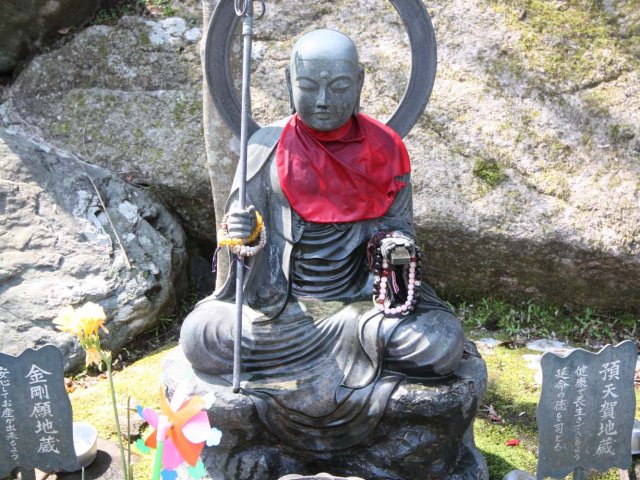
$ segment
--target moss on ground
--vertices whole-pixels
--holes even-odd
[[[537,431],[535,427],[535,416],[536,404],[541,389],[533,383],[533,371],[527,368],[522,356],[522,350],[511,350],[499,346],[490,354],[483,354],[489,373],[489,380],[485,404],[487,406],[491,405],[499,415],[503,417],[505,423],[494,423],[483,413],[476,422],[474,431],[477,445],[484,455],[488,464],[491,478],[500,479],[511,470],[518,469],[535,473],[537,458]],[[520,440],[520,445],[511,447],[505,444],[510,439]]]
[[[114,373],[114,385],[116,392],[121,423],[125,424],[127,398],[132,397],[131,406],[135,409],[136,404],[155,409],[159,409],[158,398],[160,383],[160,376],[164,356],[177,344],[171,343],[120,371]],[[89,422],[97,428],[100,437],[111,440],[115,442],[117,438],[115,429],[114,416],[107,378],[100,376],[97,381],[85,388],[78,388],[70,394],[73,410],[74,421],[82,421]],[[143,479],[152,478],[152,455],[142,456],[134,455],[133,466],[134,478]],[[132,416],[137,415],[135,410],[130,412]],[[131,452],[137,452],[134,445]],[[123,431],[127,431],[124,424]]]

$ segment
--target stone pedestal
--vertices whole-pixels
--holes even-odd
[[[241,394],[234,394],[229,383],[223,379],[194,372],[179,347],[169,354],[164,366],[164,382],[170,396],[178,389],[189,395],[216,396],[208,414],[211,423],[223,432],[222,442],[218,447],[205,448],[202,457],[210,477],[215,480],[270,480],[289,474],[313,475],[322,471],[341,476],[355,476],[370,479],[414,480],[419,479],[475,480],[488,478],[486,463],[474,444],[473,421],[485,392],[487,377],[486,367],[473,344],[468,341],[465,357],[453,375],[437,382],[408,378],[399,385],[390,400],[381,422],[358,446],[342,451],[320,453],[294,449],[283,445],[263,428],[251,399]],[[301,438],[301,448],[305,441]]]

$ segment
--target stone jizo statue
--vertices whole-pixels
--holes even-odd
[[[224,222],[230,239],[246,239],[256,231],[256,210],[261,214],[267,236],[265,247],[246,260],[242,355],[243,359],[243,392],[251,397],[267,430],[285,444],[316,451],[340,450],[357,444],[377,425],[396,386],[406,376],[430,378],[449,376],[462,359],[464,339],[460,322],[427,284],[420,281],[420,252],[416,246],[412,218],[410,165],[406,150],[399,136],[386,125],[358,112],[364,73],[354,44],[346,35],[327,29],[305,34],[294,46],[287,75],[294,114],[275,125],[261,128],[249,142],[246,210],[237,209],[238,185],[233,185]],[[212,295],[199,303],[183,324],[180,343],[187,357],[197,371],[225,377],[232,373],[235,277],[232,272],[226,282]]]

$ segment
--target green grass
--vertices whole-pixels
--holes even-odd
[[[522,356],[523,350],[511,350],[498,346],[491,355],[484,355],[489,374],[489,382],[484,404],[493,406],[496,411],[504,420],[504,424],[492,422],[486,414],[477,419],[474,430],[477,445],[486,458],[492,478],[500,479],[513,468],[535,473],[537,458],[537,432],[535,422],[535,412],[540,390],[533,382],[533,371],[527,368]],[[506,442],[511,439],[517,439],[522,443],[514,447],[507,446]]]
[[[162,370],[162,362],[167,352],[177,344],[171,343],[120,371],[114,373],[114,382],[120,418],[125,420],[126,414],[127,397],[132,397],[131,406],[134,410],[137,404],[159,410],[159,403],[160,374]],[[113,411],[107,379],[99,376],[96,382],[86,388],[78,388],[69,395],[72,403],[74,421],[85,421],[95,426],[101,438],[117,441]],[[152,477],[152,455],[139,456],[134,454],[133,465],[134,478],[147,479]],[[132,452],[137,453],[136,446],[132,446]],[[137,415],[135,410],[130,412],[131,416]],[[127,427],[123,425],[123,434]]]
[[[624,314],[616,316],[598,312],[588,307],[580,310],[572,310],[562,307],[543,306],[530,301],[518,305],[494,299],[485,299],[473,304],[462,303],[453,307],[468,332],[481,331],[494,333],[499,337],[512,339],[516,342],[524,341],[533,338],[555,338],[568,342],[594,347],[610,343],[616,343],[631,338],[640,344],[640,317],[632,315]]]

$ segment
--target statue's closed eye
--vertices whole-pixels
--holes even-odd
[[[298,88],[304,91],[311,91],[316,90],[319,88],[319,84],[316,82],[307,78],[301,78],[303,79],[298,78],[297,84]]]
[[[329,84],[329,88],[333,91],[338,92],[346,91],[352,87],[352,82],[348,80],[343,79],[339,79],[334,81]]]

